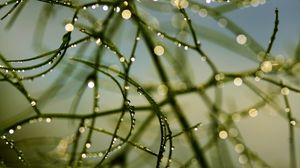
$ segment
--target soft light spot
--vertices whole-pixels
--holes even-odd
[[[281,89],[281,94],[284,95],[288,95],[289,93],[289,88],[285,87]]]
[[[124,62],[125,60],[125,58],[123,57],[121,57],[119,58],[120,62]]]
[[[225,139],[229,136],[228,135],[227,131],[223,130],[219,132],[219,136],[221,139]]]
[[[68,32],[72,32],[74,29],[74,27],[72,23],[67,23],[65,26],[65,30]]]
[[[236,38],[236,40],[238,44],[242,45],[246,44],[247,40],[247,37],[243,34],[239,34]]]
[[[92,80],[88,82],[88,87],[90,88],[94,88],[95,85],[94,80],[93,82]]]
[[[130,10],[126,9],[127,10],[123,10],[121,14],[123,19],[127,20],[131,18],[131,14],[132,15]]]
[[[234,79],[234,85],[239,86],[241,86],[243,84],[243,80],[239,77],[238,77]]]
[[[273,71],[272,70],[273,65],[272,65],[271,61],[266,61],[262,62],[262,63],[260,67],[261,70],[266,73]]]
[[[250,117],[254,117],[253,118],[257,116],[258,114],[258,113],[257,109],[253,108],[248,111]]]
[[[242,153],[243,152],[245,148],[243,144],[236,144],[234,148],[237,153]]]
[[[225,77],[226,76],[222,73],[219,73],[215,75],[215,80],[220,81],[224,79]]]
[[[137,60],[133,57],[131,57],[130,61],[131,59],[131,62],[135,62],[133,61]]]
[[[164,54],[164,47],[160,46],[162,45],[157,45],[156,47],[155,45],[154,52],[157,56],[160,56]]]

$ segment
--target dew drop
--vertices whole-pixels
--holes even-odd
[[[296,121],[295,120],[291,120],[290,123],[292,126],[296,126]]]
[[[188,50],[188,46],[186,46],[185,45],[184,50]]]
[[[102,43],[101,39],[99,38],[97,38],[95,42],[96,44],[100,46]]]
[[[88,83],[88,87],[90,88],[94,88],[95,84],[93,80],[90,80]]]
[[[108,6],[106,5],[105,5],[101,8],[105,11],[107,11],[108,10]]]
[[[243,34],[239,34],[236,38],[236,40],[238,44],[242,45],[246,44],[247,40],[247,37]]]
[[[87,157],[86,153],[82,153],[81,156],[82,158],[86,158]]]
[[[129,85],[125,85],[124,88],[125,90],[129,90],[130,88],[130,86]]]
[[[80,133],[84,133],[85,132],[85,128],[84,127],[80,127],[79,130]]]
[[[102,157],[103,155],[102,151],[101,153],[100,151],[98,154],[98,157]]]
[[[18,130],[19,130],[23,127],[20,125],[19,125],[15,128]]]
[[[123,10],[121,14],[123,19],[127,20],[131,18],[131,14],[132,15],[130,10],[126,9],[124,10]]]
[[[10,129],[8,132],[10,133],[8,134],[14,134],[15,130],[14,132],[14,129]]]
[[[36,104],[36,101],[32,100],[30,104],[31,104],[32,107],[36,106],[37,102]]]
[[[208,11],[204,8],[203,8],[199,10],[199,13],[198,11],[199,16],[204,17],[206,17],[208,15]]]
[[[125,60],[125,58],[124,57],[120,57],[119,61],[122,62],[126,61]]]
[[[285,87],[284,86],[281,90],[281,94],[284,95],[288,95],[289,93],[289,88]]]
[[[45,121],[47,122],[45,123],[49,123],[53,120],[52,119],[48,117],[48,119],[47,117]]]
[[[288,112],[286,113],[290,112],[290,108],[286,107],[284,110],[286,111],[284,112]]]
[[[243,152],[245,148],[243,144],[236,144],[234,148],[237,153],[242,153]]]
[[[65,30],[68,32],[72,32],[74,29],[74,25],[71,23],[67,23],[65,26]]]
[[[248,161],[248,159],[246,155],[240,155],[239,158],[239,162],[242,164],[246,164]]]
[[[218,20],[218,25],[222,28],[226,27],[228,23],[226,19],[222,18]]]
[[[131,59],[131,62],[134,62],[136,60],[135,57],[131,57],[130,61]]]
[[[260,67],[261,70],[266,73],[273,71],[272,70],[273,65],[272,65],[271,61],[266,61],[262,62],[262,63]]]
[[[141,88],[139,86],[137,89],[137,93],[140,95],[144,94],[143,93]]]
[[[258,114],[258,113],[257,109],[253,108],[248,111],[249,116],[253,118],[257,116]]]
[[[235,86],[241,86],[243,84],[243,80],[239,77],[238,77],[233,80],[235,81],[233,81]]]
[[[90,144],[89,142],[85,144],[85,147],[89,149],[90,147],[91,149],[91,142]]]
[[[225,139],[229,136],[228,135],[227,131],[223,130],[219,132],[219,136],[221,139]]]
[[[164,54],[164,47],[160,45],[158,45],[154,47],[154,53],[158,56],[160,56]]]

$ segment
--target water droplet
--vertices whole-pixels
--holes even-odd
[[[123,19],[127,20],[131,18],[131,14],[132,15],[130,10],[126,9],[124,10],[123,10],[121,14]]]
[[[166,85],[162,84],[160,84],[157,89],[159,95],[163,96],[167,94],[168,90],[168,87]]]
[[[90,88],[94,88],[95,84],[93,80],[90,80],[88,83],[88,87]]]
[[[91,149],[91,143],[89,142],[85,144],[85,147],[89,149],[90,147]]]
[[[226,76],[222,73],[219,73],[215,75],[215,79],[216,81],[220,81],[224,79],[225,77]]]
[[[105,11],[107,11],[108,10],[108,6],[106,5],[105,5],[101,8]]]
[[[124,57],[120,57],[119,60],[120,62],[124,62],[125,60],[125,58]]]
[[[102,157],[103,155],[102,151],[101,153],[100,151],[98,154],[98,157]]]
[[[199,13],[198,11],[199,16],[204,17],[206,17],[208,15],[208,11],[204,8],[203,8],[199,10]]]
[[[295,120],[291,120],[290,123],[292,126],[296,126],[296,121]]]
[[[235,81],[233,81],[235,86],[241,86],[243,84],[243,80],[239,77],[238,77],[233,80]]]
[[[175,148],[173,145],[171,148],[172,152]]]
[[[225,139],[229,136],[228,135],[227,131],[223,130],[219,132],[219,136],[221,139]]]
[[[23,127],[21,125],[17,125],[16,129],[19,130]]]
[[[253,118],[257,116],[258,114],[258,113],[257,109],[253,108],[248,111],[249,116]]]
[[[82,158],[86,158],[87,157],[86,153],[82,153],[81,156]]]
[[[192,130],[197,131],[198,131],[198,127],[196,127]]]
[[[134,62],[136,60],[135,57],[131,57],[130,61],[131,59],[131,62]]]
[[[266,73],[273,71],[272,70],[273,65],[272,65],[271,61],[266,61],[262,62],[262,63],[260,67],[261,70]]]
[[[114,8],[114,9],[117,13],[120,12],[120,7],[116,6],[118,7]]]
[[[124,88],[125,90],[129,90],[130,88],[130,86],[129,85],[125,85]]]
[[[47,119],[46,117],[46,123],[50,123],[52,120],[52,119],[48,117]]]
[[[243,144],[236,144],[234,148],[237,153],[242,153],[243,152],[245,148]]]
[[[85,128],[84,127],[80,127],[79,130],[80,133],[84,133],[85,132]]]
[[[248,161],[248,159],[246,155],[240,155],[239,158],[239,162],[242,164],[246,164]]]
[[[100,110],[100,108],[99,107],[95,107],[94,110],[95,112],[99,112]]]
[[[72,32],[74,29],[74,25],[71,23],[67,23],[65,26],[65,30],[68,32]]]
[[[154,53],[158,56],[160,56],[164,54],[164,47],[160,45],[158,45],[154,47]]]
[[[218,20],[218,25],[223,28],[227,26],[228,23],[226,19],[222,18]]]
[[[247,37],[243,34],[239,34],[236,38],[237,43],[241,45],[243,45],[247,43]]]
[[[284,110],[286,111],[284,112],[288,112],[286,113],[290,112],[290,108],[286,107]]]
[[[32,107],[36,106],[37,102],[36,104],[36,101],[32,100],[30,104],[31,104]]]
[[[8,134],[14,134],[15,130],[14,132],[14,129],[10,129],[8,132],[10,133]]]
[[[188,48],[190,47],[186,46],[185,45],[184,50],[188,50]]]
[[[289,93],[289,88],[285,87],[284,86],[281,90],[281,94],[284,95],[288,95]]]

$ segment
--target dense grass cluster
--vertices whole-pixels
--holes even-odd
[[[5,22],[7,28],[13,28],[24,11],[32,6],[41,8],[34,32],[33,41],[34,49],[42,54],[35,56],[20,56],[16,59],[0,53],[0,82],[7,84],[22,95],[21,99],[26,101],[28,107],[16,112],[10,112],[8,107],[0,107],[1,113],[16,113],[1,120],[1,141],[3,149],[0,156],[0,167],[130,167],[272,167],[268,162],[247,144],[238,125],[245,120],[253,119],[261,112],[270,110],[282,118],[287,123],[289,143],[284,145],[289,149],[289,163],[291,168],[297,168],[295,134],[295,129],[299,129],[289,99],[290,92],[299,94],[300,88],[293,81],[296,77],[299,67],[299,59],[295,57],[287,59],[275,57],[271,52],[278,32],[280,15],[278,9],[274,9],[273,29],[265,33],[270,34],[269,43],[262,46],[236,23],[225,16],[229,12],[261,5],[267,5],[265,1],[236,0],[215,2],[195,0],[104,0],[88,1],[34,0],[11,0],[0,3],[2,26]],[[225,48],[244,61],[249,61],[251,66],[244,68],[235,68],[225,67],[216,63],[218,58],[224,56],[221,49],[218,57],[205,49],[207,43],[211,43],[219,48]],[[54,35],[60,38],[55,49],[48,49],[46,40],[52,41],[47,32],[56,29]],[[211,19],[216,23],[216,27],[203,26],[202,22]],[[236,60],[228,56],[228,62]],[[36,82],[45,83],[36,87]],[[63,25],[52,26],[58,22]],[[2,97],[11,96],[0,93]],[[237,103],[230,104],[230,99]]]

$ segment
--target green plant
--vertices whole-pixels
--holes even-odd
[[[279,24],[279,11],[275,10],[273,30],[269,38],[269,43],[262,46],[236,23],[225,16],[229,12],[239,10],[246,6],[255,6],[265,1],[236,0],[229,2],[203,2],[187,0],[125,0],[67,1],[39,0],[35,1],[23,0],[11,0],[1,4],[0,9],[5,10],[1,20],[8,20],[6,26],[11,28],[26,5],[42,8],[34,36],[34,48],[43,54],[32,57],[12,59],[0,53],[1,65],[0,69],[1,83],[9,84],[25,98],[30,107],[13,116],[5,117],[1,124],[1,141],[12,148],[1,151],[3,165],[19,167],[104,167],[219,167],[269,167],[273,166],[248,146],[239,125],[240,122],[256,117],[259,111],[268,111],[277,112],[288,126],[289,135],[289,149],[290,167],[297,167],[295,137],[294,133],[297,125],[296,115],[289,101],[289,92],[300,93],[300,88],[292,81],[297,79],[299,63],[298,53],[288,61],[276,58],[271,52],[277,36]],[[216,53],[204,48],[209,41],[242,58],[237,64],[248,61],[251,66],[231,69],[226,62],[216,63],[220,57],[212,56]],[[57,23],[53,18],[55,14],[59,16],[59,21],[64,20],[64,31],[61,25],[55,35],[62,36],[55,50],[49,50],[42,40],[52,40],[47,34],[47,27]],[[220,25],[221,29],[200,24],[200,17],[208,16]],[[37,92],[35,82],[42,86]],[[1,107],[2,115],[9,112]],[[47,127],[41,130],[31,131],[39,127]],[[237,88],[244,94],[234,93]],[[5,152],[10,152],[12,156],[6,157]],[[247,101],[240,103],[245,95]],[[235,104],[231,105],[229,100],[235,100]],[[227,58],[235,61],[234,57]],[[220,56],[224,56],[221,49]]]

